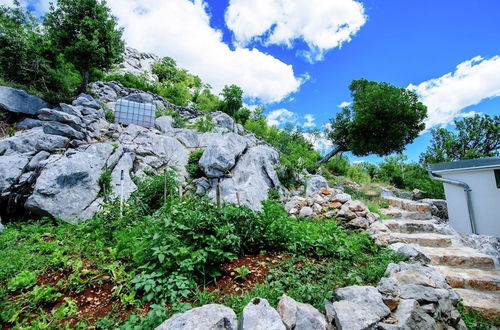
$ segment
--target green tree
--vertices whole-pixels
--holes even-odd
[[[477,113],[475,116],[455,121],[455,132],[443,128],[433,129],[431,131],[432,137],[431,144],[424,153],[421,154],[420,159],[421,163],[426,165],[435,163],[495,156],[500,155],[500,116],[479,115]]]
[[[427,107],[420,102],[416,94],[404,88],[398,88],[387,83],[380,83],[362,79],[352,81],[349,87],[353,99],[352,106],[344,108],[335,118],[331,119],[331,128],[328,135],[336,147],[322,159],[320,163],[326,162],[333,156],[341,152],[351,151],[354,155],[361,156],[372,154],[383,156],[395,152],[401,152],[407,144],[411,143],[425,127],[423,121],[427,115]]]
[[[243,92],[241,88],[233,84],[229,86],[226,85],[221,93],[223,99],[221,103],[221,110],[229,115],[234,117],[236,113],[242,106]]]
[[[51,4],[50,11],[45,18],[44,23],[53,46],[63,54],[80,72],[82,76],[82,91],[86,91],[89,80],[89,73],[91,69],[105,70],[121,60],[124,47],[122,39],[122,29],[117,28],[117,22],[107,5],[105,0],[58,0],[57,5]]]

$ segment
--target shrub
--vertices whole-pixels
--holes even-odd
[[[193,124],[187,127],[196,129],[197,131],[204,132],[210,132],[214,130],[215,126],[215,125],[212,120],[212,116],[208,115],[206,115],[206,116],[199,119]]]
[[[188,165],[187,163],[186,169],[189,175],[192,179],[200,178],[204,176],[205,175],[199,164],[199,161],[202,156],[205,150],[201,149],[200,150],[196,150],[190,153],[188,160]]]
[[[356,165],[353,165],[348,168],[346,175],[350,178],[357,183],[362,184],[367,184],[371,182],[371,178],[368,172]]]
[[[13,278],[8,282],[8,289],[12,291],[15,291],[21,289],[25,289],[31,287],[36,284],[36,273],[35,273],[31,271],[23,271]]]
[[[144,91],[148,91],[153,93],[158,94],[158,87],[153,83],[149,81],[145,75],[135,75],[128,73],[123,74],[117,73],[105,75],[104,80],[107,81],[117,81],[121,83],[125,87],[138,89]]]
[[[350,166],[348,157],[344,155],[337,155],[333,157],[324,165],[324,166],[334,174],[339,176],[343,176],[347,175],[347,172]]]

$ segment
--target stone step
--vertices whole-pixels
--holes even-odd
[[[426,247],[422,247],[422,252],[426,254],[431,260],[431,265],[441,265],[472,268],[494,269],[494,261],[492,257],[486,254],[478,252],[479,251],[466,247],[450,247],[444,248]]]
[[[389,209],[383,209],[381,210],[384,215],[389,218],[394,219],[401,219],[422,220],[428,220],[432,218],[431,214],[426,213],[422,213],[417,211],[408,211],[397,208],[391,207],[387,208]]]
[[[443,230],[438,226],[436,220],[422,220],[400,219],[387,219],[382,221],[390,230],[394,232],[407,233],[420,233],[424,232],[433,233],[440,233],[444,234]]]
[[[389,243],[397,243],[399,242],[409,244],[414,243],[424,247],[448,247],[452,245],[452,236],[432,233],[412,233],[414,234],[405,233],[391,232],[389,238]]]
[[[477,311],[486,319],[490,320],[494,320],[500,317],[500,292],[481,291],[465,289],[455,289],[462,299],[462,302],[465,308],[472,309]]]
[[[444,266],[433,266],[437,272],[445,276],[449,283],[454,288],[460,288],[473,289],[487,291],[500,291],[500,270],[497,269],[487,270],[472,268],[460,268]]]

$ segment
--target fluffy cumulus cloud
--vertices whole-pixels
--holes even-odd
[[[303,125],[303,127],[307,128],[311,128],[316,126],[315,122],[315,117],[311,114],[307,114],[303,116],[306,121]]]
[[[352,38],[366,22],[363,5],[359,2],[352,0],[231,0],[225,16],[227,27],[233,31],[236,45],[247,45],[254,41],[259,41],[266,45],[274,44],[283,45],[291,48],[296,40],[303,40],[307,45],[309,50],[300,52],[311,62],[323,59],[324,53],[329,50],[340,46],[345,42],[349,42]]]
[[[258,99],[267,103],[280,101],[299,89],[303,79],[295,75],[292,66],[285,63],[270,55],[257,50],[240,47],[232,49],[222,41],[222,33],[210,26],[210,17],[207,11],[207,4],[201,0],[166,0],[162,1],[150,0],[108,0],[108,4],[119,20],[119,24],[125,28],[124,37],[128,45],[144,51],[156,53],[161,56],[169,56],[175,59],[180,66],[186,68],[212,85],[215,91],[220,91],[224,85],[235,84],[241,87],[245,92],[245,96]]]
[[[416,93],[424,104],[428,107],[428,118],[426,122],[427,128],[438,126],[445,126],[452,122],[455,118],[473,115],[474,112],[462,113],[463,109],[469,106],[476,105],[485,99],[500,96],[500,56],[497,55],[489,59],[485,59],[480,56],[475,57],[459,64],[454,72],[447,73],[441,77],[429,80],[416,85],[409,84],[408,88]]]
[[[322,132],[318,134],[308,133],[303,133],[304,138],[310,142],[313,146],[313,148],[322,154],[325,154],[331,150],[333,145],[331,141],[329,140],[324,132]]]
[[[297,116],[298,115],[293,112],[286,109],[276,109],[278,110],[274,110],[267,115],[267,124],[270,126],[279,126],[283,124],[290,123],[295,123],[297,120]]]

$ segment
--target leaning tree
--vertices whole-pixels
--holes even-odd
[[[331,126],[327,135],[335,147],[318,164],[324,163],[338,153],[350,151],[355,155],[362,156],[373,154],[384,156],[396,152],[402,152],[405,146],[413,141],[425,127],[424,120],[427,116],[427,108],[418,99],[415,93],[404,88],[399,88],[384,82],[380,83],[362,79],[352,81],[349,87],[352,97],[352,103],[349,107],[345,107],[335,118],[330,119]]]

